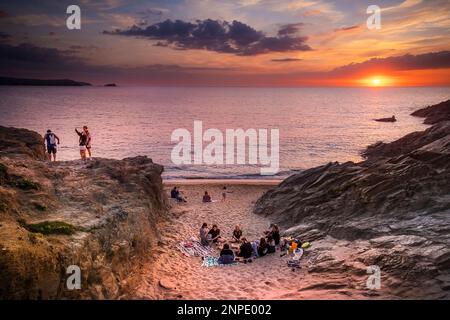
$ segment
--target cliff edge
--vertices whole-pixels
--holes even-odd
[[[158,223],[165,218],[166,202],[163,191],[161,175],[163,167],[142,156],[120,160],[94,159],[86,165],[76,161],[49,163],[44,161],[43,138],[36,133],[22,129],[0,127],[0,262],[0,299],[52,299],[59,298],[104,299],[116,299],[128,294],[136,280],[133,276],[144,262],[152,261],[153,249],[159,244]],[[81,269],[81,288],[70,290],[67,285],[71,264]]]

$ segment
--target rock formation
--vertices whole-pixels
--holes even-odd
[[[351,280],[360,286],[364,286],[365,267],[372,265],[379,266],[383,275],[382,289],[378,291],[368,291],[368,295],[405,298],[450,298],[450,119],[449,115],[450,101],[416,111],[414,115],[427,116],[425,123],[436,123],[423,132],[415,132],[391,143],[380,143],[367,149],[364,153],[368,159],[359,163],[331,163],[293,175],[262,196],[255,205],[255,213],[267,215],[286,229],[286,233],[298,236],[304,241],[320,244],[310,252],[312,260],[308,262],[310,272],[334,273],[337,283],[344,284]]]
[[[75,81],[70,79],[32,79],[20,78],[4,77],[0,77],[0,85],[23,86],[91,86],[91,84],[86,82]]]
[[[71,298],[116,299],[127,293],[137,279],[132,276],[143,262],[149,262],[159,239],[158,224],[165,217],[166,207],[161,178],[163,167],[154,163],[147,157],[137,157],[120,160],[96,159],[85,165],[77,161],[50,163],[43,161],[43,138],[36,133],[27,130],[0,127],[0,299],[38,299]],[[69,265],[78,265],[81,270],[81,290],[69,290],[65,284],[69,276],[66,272]]]

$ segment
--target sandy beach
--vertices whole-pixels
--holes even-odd
[[[268,228],[271,222],[267,218],[252,213],[254,202],[276,181],[214,181],[191,180],[165,183],[166,193],[174,185],[178,185],[189,202],[179,204],[171,201],[171,220],[162,227],[163,233],[158,252],[150,267],[144,269],[141,285],[136,290],[135,297],[146,299],[279,299],[362,298],[364,290],[357,290],[364,284],[359,278],[357,284],[353,284],[351,279],[336,279],[330,274],[324,279],[323,274],[308,276],[308,270],[313,254],[307,253],[302,259],[302,268],[293,270],[286,265],[287,257],[280,257],[280,251],[255,260],[251,263],[229,266],[203,267],[201,257],[186,257],[176,248],[176,244],[198,236],[198,231],[202,223],[217,224],[224,239],[230,240],[234,225],[239,224],[243,230],[243,235],[251,240],[259,239]],[[200,200],[206,189],[216,202],[205,204]],[[333,245],[332,240],[313,243],[316,250]],[[229,192],[226,201],[221,201],[222,186],[226,185]],[[345,247],[335,252],[345,258]]]

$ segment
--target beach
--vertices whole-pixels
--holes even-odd
[[[6,289],[0,293],[1,297],[23,299],[220,299],[224,300],[303,299],[386,299],[427,298],[448,299],[449,277],[448,197],[449,191],[449,169],[450,99],[439,104],[418,110],[413,114],[432,125],[424,131],[412,133],[391,143],[377,143],[367,148],[364,162],[335,162],[301,171],[284,180],[252,179],[163,179],[164,167],[145,156],[130,157],[122,160],[95,158],[85,164],[78,160],[47,163],[41,134],[25,129],[0,127],[0,247],[4,256],[0,262],[0,281]],[[226,266],[211,263],[217,259],[222,245],[208,249],[198,244],[199,230],[203,223],[219,226],[224,241],[230,241],[234,225],[239,225],[248,241],[259,240],[274,222],[280,227],[281,236],[289,235],[311,244],[304,252],[296,269],[287,264],[292,255],[283,255],[280,249],[263,257]],[[81,290],[72,291],[62,270],[76,265],[84,275],[80,280]],[[169,197],[173,186],[178,187],[187,201],[179,203]],[[214,200],[208,204],[201,201],[206,190]],[[227,191],[225,202],[221,198],[225,186]],[[38,276],[30,280],[31,271]]]
[[[263,257],[254,259],[252,263],[240,263],[236,265],[208,267],[203,266],[201,257],[186,256],[176,248],[177,243],[197,237],[202,223],[217,224],[224,239],[231,240],[232,231],[236,223],[240,225],[246,238],[253,241],[261,238],[264,231],[269,229],[271,221],[263,216],[254,214],[252,209],[255,202],[265,191],[278,182],[264,180],[260,181],[242,180],[198,180],[170,181],[164,183],[167,194],[174,185],[179,187],[187,198],[187,203],[171,202],[170,219],[160,227],[162,236],[157,253],[148,266],[143,268],[141,283],[133,294],[134,298],[148,299],[324,299],[363,298],[366,292],[364,281],[346,276],[336,276],[330,271],[325,278],[322,274],[307,275],[314,257],[318,257],[312,251],[304,256],[301,261],[302,268],[293,270],[287,266],[288,256],[280,257],[280,251]],[[335,239],[325,239],[313,243],[315,253],[334,245]],[[201,202],[203,193],[207,190],[214,202],[205,204]],[[228,193],[226,201],[221,201],[223,185],[227,186]],[[335,254],[346,255],[345,248],[335,249]],[[217,256],[222,245],[220,243],[215,251]],[[336,244],[336,248],[342,247]]]

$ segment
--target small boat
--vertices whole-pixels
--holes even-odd
[[[383,118],[375,119],[373,120],[380,122],[395,122],[398,120],[394,117],[396,116],[394,116],[387,118]]]

